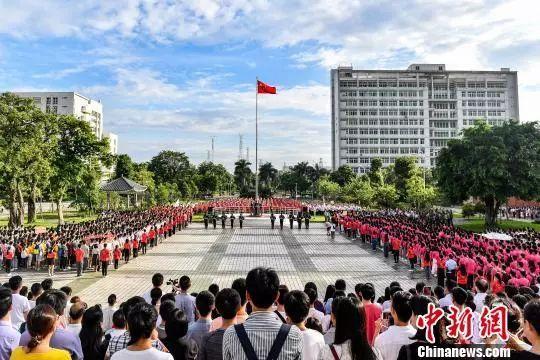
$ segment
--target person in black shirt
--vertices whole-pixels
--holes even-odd
[[[291,231],[293,228],[293,226],[295,218],[293,212],[291,211],[289,215],[289,219],[290,227]]]
[[[239,223],[241,230],[243,227],[243,222],[245,218],[244,217],[242,213],[240,213],[239,218]]]
[[[279,217],[280,225],[280,229],[283,230],[283,226],[285,217],[282,211]]]
[[[205,229],[208,229],[209,218],[208,213],[205,213],[204,216],[203,221],[204,219],[204,223]]]
[[[306,229],[309,229],[309,225],[311,216],[309,212],[309,211],[304,214],[305,226]]]
[[[217,223],[217,216],[214,212],[214,214],[212,214],[212,220],[213,228],[216,229]]]
[[[225,229],[225,225],[227,217],[223,211],[221,218],[222,228],[223,229]]]
[[[271,221],[271,229],[274,229],[276,217],[275,217],[274,213],[271,213],[270,219]]]
[[[302,221],[303,215],[300,211],[297,215],[297,218],[296,218],[298,226],[298,229],[301,229],[302,225]]]
[[[234,223],[235,217],[233,213],[231,213],[230,218],[230,223],[231,229],[234,228]]]
[[[166,338],[162,341],[166,347],[173,356],[175,360],[193,360],[197,358],[198,351],[198,347],[195,341],[186,337],[188,329],[188,321],[186,315],[180,310],[176,309],[173,313],[167,320],[165,326]]]

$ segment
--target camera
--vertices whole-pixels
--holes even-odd
[[[166,283],[166,285],[170,285],[177,286],[179,282],[179,279],[168,279]]]

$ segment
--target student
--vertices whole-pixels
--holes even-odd
[[[107,302],[107,306],[102,310],[103,312],[103,322],[102,326],[104,331],[111,329],[113,323],[112,322],[113,314],[117,311],[117,307],[115,306],[117,299],[115,294],[110,294],[108,297]]]
[[[164,280],[163,274],[159,273],[154,273],[151,280],[152,284],[152,288],[161,288],[163,284]],[[145,299],[146,303],[151,303],[151,298],[150,293],[152,289],[150,289],[141,296]]]
[[[368,341],[371,344],[373,344],[375,329],[375,324],[377,320],[381,318],[382,314],[382,308],[378,304],[374,304],[371,299],[375,298],[375,290],[371,284],[364,284],[360,287],[360,291],[362,296],[362,303],[365,313],[366,332]]]
[[[80,244],[78,244],[78,248],[74,251],[76,265],[77,273],[77,277],[79,277],[82,275],[83,267],[84,256],[84,252],[81,247],[83,246]]]
[[[85,359],[99,360],[103,360],[105,356],[109,341],[109,337],[104,339],[102,327],[103,317],[103,313],[99,304],[86,309],[82,318],[82,327],[79,335]]]
[[[523,335],[533,347],[528,351],[520,351],[512,354],[512,359],[525,360],[538,360],[540,357],[540,300],[534,299],[529,302],[525,307],[523,313],[524,320],[523,329]]]
[[[112,320],[112,327],[108,330],[106,331],[105,336],[105,337],[109,339],[109,340],[115,337],[119,336],[125,333],[126,329],[126,321],[123,313],[122,310],[117,310],[113,313]]]
[[[22,287],[22,278],[17,275],[9,278],[9,286],[11,290],[12,294],[12,308],[11,319],[12,325],[15,329],[19,329],[22,323],[25,323],[27,315],[30,310],[30,304],[27,298],[19,294]]]
[[[166,334],[165,327],[168,320],[176,309],[174,301],[170,300],[163,300],[166,297],[163,297],[161,304],[159,308],[159,316],[158,320],[159,324],[158,324],[156,329],[158,334],[158,338],[162,341],[166,338]]]
[[[20,333],[13,328],[11,320],[12,306],[12,293],[9,288],[0,287],[0,359],[8,359],[15,348],[19,345]]]
[[[284,306],[288,323],[297,327],[301,331],[303,339],[303,347],[302,356],[303,360],[317,360],[319,354],[325,345],[323,334],[314,330],[309,329],[305,326],[305,322],[308,317],[310,308],[310,298],[303,292],[298,290],[294,290],[287,293],[284,300]]]
[[[186,336],[188,329],[188,323],[187,318],[181,310],[175,309],[167,321],[165,327],[166,335],[167,335],[163,342],[174,358],[174,360],[197,360],[198,348],[197,344]]]
[[[199,351],[198,360],[223,360],[223,344],[223,336],[227,328],[236,324],[235,320],[238,312],[241,306],[241,300],[240,296],[236,290],[226,288],[219,291],[215,299],[215,303],[217,310],[221,315],[221,327],[211,332],[203,337]]]
[[[203,336],[209,333],[211,324],[211,313],[214,308],[215,300],[214,295],[208,291],[202,291],[197,295],[196,300],[196,306],[199,316],[198,320],[190,324],[188,329],[187,338],[194,340],[199,349],[201,346]]]
[[[101,263],[102,275],[103,277],[107,276],[108,272],[108,267],[110,259],[110,252],[108,248],[107,247],[107,243],[103,243],[103,248],[100,252],[100,259]]]
[[[340,297],[335,299],[332,305],[333,322],[335,323],[335,339],[333,343],[323,347],[318,359],[323,360],[348,359],[358,359],[375,360],[376,356],[369,344],[365,330],[365,314],[362,307],[359,307],[357,298],[347,297]]]
[[[132,311],[129,312],[127,320],[130,336],[130,341],[127,347],[122,350],[116,352],[112,355],[111,360],[135,360],[139,359],[143,360],[174,360],[173,356],[168,353],[160,351],[153,347],[152,337],[155,330],[157,318],[157,312],[153,306],[145,302],[141,302],[133,307]]]
[[[118,269],[119,265],[119,259],[120,261],[122,254],[118,244],[116,245],[113,252],[114,268],[116,270]]]
[[[246,310],[247,303],[246,292],[246,282],[244,278],[238,278],[233,281],[231,288],[236,291],[239,295],[241,300],[240,307],[238,311],[234,320],[234,325],[239,324],[245,322],[249,316]],[[222,318],[221,316],[214,319],[212,323],[210,331],[216,330],[222,327]]]
[[[410,324],[410,320],[412,316],[412,309],[410,303],[412,297],[411,293],[404,291],[397,291],[392,297],[391,314],[394,321],[394,325],[388,327],[386,331],[379,333],[382,327],[387,320],[379,319],[375,332],[374,349],[378,354],[378,358],[382,360],[396,360],[400,349],[403,345],[407,345],[412,342],[411,338],[415,335],[416,331]]]
[[[75,336],[79,336],[82,327],[81,322],[85,311],[87,306],[86,303],[79,301],[70,306],[68,324],[66,330],[72,332]]]
[[[195,297],[191,296],[188,292],[191,286],[191,279],[187,276],[183,275],[179,280],[180,291],[175,297],[175,304],[178,309],[183,311],[187,318],[190,323],[195,321],[195,311],[196,313]]]
[[[50,346],[54,348],[67,350],[72,359],[83,359],[83,354],[79,338],[62,327],[65,322],[65,311],[67,300],[67,296],[63,291],[53,289],[45,292],[37,299],[36,306],[41,305],[48,305],[52,307],[56,313],[58,320],[55,322],[56,328],[53,332],[52,338],[50,338]],[[28,323],[26,331],[22,333],[20,341],[20,346],[25,346],[32,342],[32,334],[28,331],[29,324]]]
[[[243,358],[247,355],[240,342],[250,343],[253,351],[259,359],[267,358],[274,343],[276,343],[275,350],[280,349],[280,360],[291,360],[301,358],[303,343],[301,331],[297,328],[283,323],[275,317],[272,307],[279,294],[279,277],[273,269],[258,267],[250,271],[246,278],[246,291],[248,300],[252,305],[253,311],[250,316],[243,324],[239,324],[226,330],[223,339],[223,360],[230,360]],[[249,337],[245,333],[249,333]]]
[[[53,348],[51,344],[51,340],[55,331],[57,320],[57,314],[55,310],[52,306],[45,304],[38,304],[35,308],[30,311],[28,315],[27,326],[27,330],[29,335],[28,342],[23,346],[18,347],[14,349],[9,360],[71,360],[70,354],[65,350]]]

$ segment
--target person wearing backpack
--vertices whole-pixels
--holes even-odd
[[[303,336],[297,327],[285,324],[276,317],[273,311],[273,305],[279,295],[279,278],[274,269],[259,267],[249,271],[246,280],[246,288],[247,298],[252,305],[252,312],[245,322],[228,328],[225,332],[223,340],[223,360],[239,359],[252,360],[292,360],[302,358],[303,344]]]

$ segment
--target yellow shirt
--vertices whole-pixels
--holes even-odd
[[[26,353],[25,348],[23,347],[18,347],[14,349],[11,355],[10,360],[72,360],[69,354],[66,350],[54,349],[51,348],[48,352],[44,353]]]

